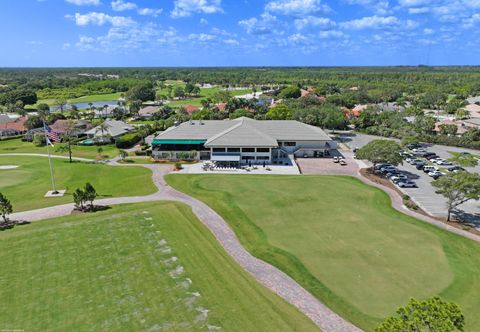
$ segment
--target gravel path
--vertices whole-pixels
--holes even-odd
[[[332,311],[286,274],[275,267],[251,255],[240,243],[232,229],[215,211],[202,202],[175,190],[166,184],[163,176],[172,171],[172,165],[130,165],[118,164],[115,159],[107,163],[115,167],[143,166],[152,170],[152,179],[158,189],[157,193],[146,196],[126,197],[103,199],[95,201],[100,205],[109,205],[166,200],[177,201],[189,205],[201,222],[207,226],[228,254],[259,282],[297,308],[307,316],[324,332],[337,332],[362,331]],[[11,214],[11,219],[34,221],[68,215],[72,212],[74,204],[65,204],[52,207]],[[64,156],[53,156],[62,158]]]

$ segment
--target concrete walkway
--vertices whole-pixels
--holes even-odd
[[[107,164],[116,167],[125,167],[142,166],[152,170],[152,180],[159,190],[155,193],[147,196],[121,197],[97,200],[96,203],[102,205],[112,205],[128,203],[136,203],[163,200],[177,201],[189,205],[202,223],[206,225],[229,255],[259,282],[297,308],[314,322],[323,332],[352,331],[362,331],[332,311],[286,274],[275,267],[251,255],[240,243],[234,232],[226,222],[212,209],[202,202],[178,191],[167,185],[164,179],[164,175],[172,171],[172,165],[130,165],[118,164],[114,159]],[[52,207],[15,213],[11,215],[11,219],[33,221],[69,215],[73,210],[74,204],[65,204]],[[62,158],[64,156],[54,156]]]

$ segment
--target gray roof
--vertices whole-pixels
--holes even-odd
[[[463,121],[476,126],[480,126],[480,118],[469,118],[471,119],[463,120]]]
[[[156,137],[156,139],[167,140],[206,140],[205,146],[210,147],[220,146],[243,147],[255,146],[258,147],[274,147],[278,146],[278,141],[331,141],[330,137],[320,128],[308,125],[297,121],[283,120],[256,120],[244,117],[233,120],[225,120],[189,121],[168,129]]]
[[[0,124],[8,123],[13,121],[13,119],[11,119],[8,115],[4,114],[0,114]]]
[[[133,126],[125,123],[125,122],[114,120],[106,120],[105,123],[107,127],[106,133],[104,134],[108,134],[112,137],[116,137],[132,131],[134,128]],[[86,134],[98,136],[101,136],[102,134],[99,126],[98,126],[86,132]]]

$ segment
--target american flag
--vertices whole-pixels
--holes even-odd
[[[44,128],[46,135],[51,141],[56,142],[60,142],[61,140],[61,139],[58,133],[52,130],[48,125],[44,123]]]

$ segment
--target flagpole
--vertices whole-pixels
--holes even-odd
[[[54,194],[58,194],[58,192],[56,189],[54,178],[53,167],[51,159],[51,156],[49,148],[49,139],[46,132],[45,122],[43,122],[44,128],[44,132],[46,144],[47,148],[48,156],[50,171],[51,178],[53,190],[52,193]]]

